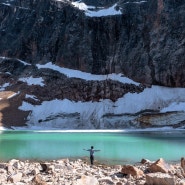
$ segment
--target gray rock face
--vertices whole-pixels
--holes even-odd
[[[143,1],[123,0],[118,1],[114,0],[105,0],[100,2],[93,0],[84,0],[85,4],[97,7],[104,6],[109,7],[117,3],[117,8],[123,12],[119,15],[98,17],[87,17],[84,12],[73,6],[70,1],[40,0],[16,0],[8,4],[0,3],[0,20],[1,24],[0,29],[0,55],[10,57],[14,57],[28,61],[33,64],[51,61],[60,66],[76,69],[97,74],[102,74],[116,72],[121,72],[138,82],[149,84],[155,84],[174,87],[185,87],[185,64],[184,60],[185,54],[185,3],[182,1],[166,0],[168,1],[158,0]]]

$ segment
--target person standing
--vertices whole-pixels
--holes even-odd
[[[101,151],[99,150],[94,150],[94,147],[92,145],[91,148],[86,150],[86,149],[83,150],[88,151],[89,151],[90,155],[90,160],[92,166],[94,162],[94,152]]]

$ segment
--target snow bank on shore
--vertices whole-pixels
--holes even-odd
[[[82,122],[87,123],[89,119],[100,120],[104,115],[109,114],[114,114],[114,115],[131,113],[132,114],[136,113],[140,111],[149,109],[152,110],[157,110],[162,113],[170,111],[181,111],[185,112],[185,89],[181,88],[171,88],[155,86],[150,87],[152,88],[146,88],[143,92],[138,94],[136,93],[129,93],[115,102],[113,102],[110,100],[102,100],[99,102],[76,102],[65,99],[61,100],[44,101],[41,105],[32,105],[26,102],[23,102],[22,106],[18,107],[22,110],[27,111],[33,111],[30,115],[28,124],[34,126],[40,125],[42,128],[42,123],[39,123],[39,120],[49,120],[43,124],[47,127],[53,127],[52,126],[59,128],[65,124],[69,126],[65,129],[73,129],[73,123],[68,123],[68,118],[64,115],[71,114],[75,114],[73,122],[78,122],[78,121]],[[48,119],[55,116],[63,114],[63,119],[59,118],[54,120],[50,120]]]

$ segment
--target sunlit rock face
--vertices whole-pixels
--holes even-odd
[[[39,0],[35,1],[23,0],[16,0],[12,1],[5,1],[0,4],[0,19],[1,23],[0,32],[0,54],[4,56],[15,57],[34,63],[44,63],[49,60],[60,66],[76,69],[96,74],[102,74],[116,72],[121,72],[136,81],[147,84],[155,84],[174,87],[185,87],[185,64],[184,60],[185,48],[185,3],[181,1],[167,0],[169,1],[157,0],[119,0],[106,0],[102,1],[90,0],[79,1],[61,0],[49,0],[43,1]]]

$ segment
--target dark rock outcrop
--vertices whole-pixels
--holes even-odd
[[[185,2],[177,0],[152,0],[144,2],[143,1],[121,0],[118,2],[114,0],[109,0],[101,1],[102,6],[111,6],[116,3],[118,8],[122,11],[121,15],[98,17],[87,17],[84,12],[72,6],[70,1],[40,0],[36,1],[30,0],[15,0],[9,5],[2,3],[0,5],[0,20],[1,24],[0,29],[0,55],[10,57],[14,57],[28,61],[33,64],[51,61],[58,65],[89,72],[97,74],[102,74],[116,72],[121,72],[138,82],[149,84],[155,84],[174,87],[185,87],[185,63],[184,59],[185,55]],[[101,6],[97,1],[85,0],[86,5]]]
[[[118,82],[119,81],[114,81],[109,79],[102,81],[87,81],[82,79],[76,78],[69,78],[63,74],[53,70],[49,69],[39,69],[34,65],[25,65],[19,61],[15,59],[5,59],[0,62],[0,71],[3,72],[0,76],[1,77],[0,86],[6,82],[12,84],[5,89],[8,91],[15,91],[16,89],[24,93],[30,94],[37,96],[41,102],[43,101],[47,101],[55,99],[64,99],[66,98],[73,101],[80,101],[84,102],[89,101],[98,101],[101,99],[109,99],[114,102],[128,92],[133,93],[139,93],[143,91],[145,87],[142,85],[137,86],[137,85]],[[30,77],[30,71],[32,71],[32,77],[37,78],[42,77],[44,80],[44,87],[38,85],[34,85],[30,86],[23,82],[19,80],[22,77],[27,78],[25,77]],[[9,74],[5,74],[8,70]],[[33,101],[29,103],[34,103]],[[14,79],[12,82],[12,78]]]

